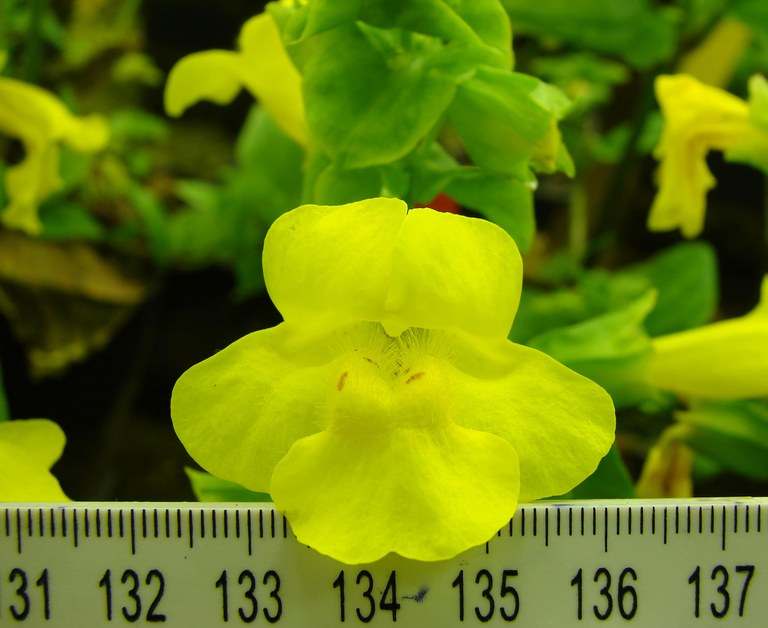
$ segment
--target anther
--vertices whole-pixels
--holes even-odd
[[[340,377],[337,383],[337,390],[341,392],[345,384],[345,382],[348,376],[348,371],[344,371],[340,376]]]
[[[412,383],[410,382],[415,381],[423,377],[426,373],[424,372],[417,372],[409,377],[405,382],[405,384]]]

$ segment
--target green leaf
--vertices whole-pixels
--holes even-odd
[[[632,406],[648,399],[653,392],[646,380],[646,366],[651,350],[651,343],[641,324],[653,306],[655,298],[653,290],[648,292],[626,306],[564,328],[551,330],[529,340],[528,346],[543,351],[568,367],[598,383],[610,393],[616,407],[621,408]]]
[[[685,428],[676,433],[697,452],[701,453],[727,468],[739,473],[762,480],[768,480],[768,401],[763,399],[716,402],[702,404],[689,411],[676,413],[676,417]]]
[[[498,0],[367,0],[349,0],[342,2],[335,0],[314,0],[306,7],[307,15],[305,20],[297,20],[292,33],[293,39],[301,39],[356,22],[363,22],[378,28],[389,29],[400,29],[429,36],[460,47],[464,50],[480,50],[484,53],[482,62],[509,69],[511,65],[511,32],[508,17]],[[298,33],[296,27],[300,23],[303,29]]]
[[[556,115],[546,107],[554,104],[550,90],[541,91],[542,83],[535,77],[488,68],[480,68],[474,77],[459,85],[449,111],[450,120],[465,144],[467,151],[475,164],[493,172],[516,176],[536,154],[542,144],[555,129]]]
[[[527,344],[530,339],[553,329],[566,327],[584,320],[590,316],[591,310],[585,301],[583,294],[575,289],[568,289],[545,291],[524,285],[521,297],[520,304],[509,337],[514,342]]]
[[[193,491],[197,499],[202,502],[272,502],[271,495],[264,493],[251,491],[233,482],[219,479],[205,472],[185,467],[185,472],[190,482]]]
[[[595,472],[575,488],[557,499],[630,499],[635,497],[634,486],[630,475],[615,444],[614,444],[606,455],[600,462]]]
[[[489,173],[478,168],[463,168],[445,189],[446,193],[462,205],[476,211],[503,228],[513,237],[521,251],[525,252],[529,249],[535,233],[535,219],[533,203],[533,191],[535,184],[530,176],[525,180],[510,176]]]
[[[126,191],[126,196],[141,219],[143,229],[149,243],[150,248],[156,261],[161,265],[165,264],[170,254],[170,237],[168,219],[165,208],[155,196],[147,189],[138,184],[131,184]]]
[[[303,174],[304,151],[288,137],[260,107],[252,107],[238,138],[236,146],[237,168],[233,172],[242,173],[244,187],[242,191],[245,195],[242,201],[261,216],[262,221],[268,226],[279,216],[299,205]]]
[[[330,163],[320,172],[315,180],[312,202],[321,205],[338,205],[370,198],[382,196],[382,184],[381,175],[378,167],[374,167],[351,170],[344,170],[335,163]]]
[[[685,330],[700,326],[710,321],[715,313],[719,297],[717,263],[716,255],[712,246],[702,241],[682,243],[664,250],[647,262],[629,268],[621,273],[626,276],[638,276],[646,278],[657,290],[657,298],[656,305],[645,320],[645,327],[651,337]]]
[[[637,68],[648,68],[669,59],[675,51],[676,37],[674,25],[665,12],[655,9],[655,5],[647,0],[622,0],[618,2],[596,2],[592,0],[501,0],[517,30],[533,32],[549,39],[559,39],[579,49],[618,55]]]
[[[50,199],[40,207],[40,216],[43,227],[41,237],[51,240],[65,240],[76,239],[90,241],[99,241],[105,238],[106,231],[102,224],[94,218],[92,214],[84,207],[76,203],[63,202]]]
[[[305,44],[313,46],[302,69],[304,97],[307,108],[307,120],[313,142],[343,169],[361,168],[393,162],[409,153],[436,124],[452,100],[458,78],[433,69],[444,52],[444,45],[438,40],[401,31],[386,31],[357,24],[340,27],[314,37]]]

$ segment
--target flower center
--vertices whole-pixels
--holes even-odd
[[[422,429],[448,419],[450,407],[450,387],[445,376],[446,369],[450,368],[437,336],[429,330],[409,329],[397,337],[389,337],[379,325],[373,329],[367,324],[366,334],[354,342],[354,346],[337,359],[338,376],[331,396],[332,414],[331,428],[362,434],[403,429]]]

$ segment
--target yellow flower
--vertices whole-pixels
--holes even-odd
[[[730,399],[768,397],[768,277],[763,280],[761,301],[753,311],[744,316],[714,323],[690,330],[653,338],[653,351],[649,366],[650,382],[659,388],[673,392],[683,397]]]
[[[401,200],[380,198],[338,206],[305,205],[278,218],[266,236],[263,263],[268,292],[285,319],[279,326],[249,334],[183,374],[174,388],[171,407],[176,432],[192,456],[213,475],[271,494],[277,507],[286,514],[299,541],[348,564],[375,561],[390,552],[421,560],[442,560],[488,540],[514,513],[518,502],[564,493],[589,475],[614,441],[615,416],[611,399],[603,389],[539,352],[506,340],[521,291],[522,263],[516,245],[504,231],[490,222],[423,209],[409,210]]]
[[[654,154],[661,160],[659,171],[659,191],[651,208],[648,224],[650,230],[659,231],[680,228],[686,237],[694,237],[700,233],[703,227],[707,191],[717,183],[706,165],[706,155],[712,149],[724,151],[726,158],[750,163],[759,167],[768,168],[768,129],[756,123],[755,116],[760,114],[746,102],[723,90],[706,85],[691,76],[681,75],[659,76],[656,81],[656,91],[665,123],[661,139]],[[750,82],[751,97],[764,88],[765,80],[755,75]]]
[[[165,91],[165,108],[170,115],[179,116],[191,105],[203,99],[210,100],[218,104],[227,104],[233,100],[243,86],[248,89],[285,133],[302,146],[306,145],[307,134],[301,85],[301,76],[286,53],[278,27],[271,15],[265,13],[253,17],[244,24],[239,37],[240,52],[213,50],[190,54],[182,59],[171,69]]]
[[[0,422],[0,501],[68,501],[56,478],[48,471],[60,456],[64,448],[65,440],[63,432],[55,423],[44,419],[31,419]]]
[[[82,152],[93,152],[103,148],[108,139],[108,129],[104,120],[98,115],[80,117],[72,115],[58,98],[44,89],[16,80],[0,76],[0,132],[20,139],[26,152],[24,159],[16,165],[7,168],[5,175],[5,185],[10,204],[0,214],[0,220],[8,227],[19,229],[31,234],[40,233],[41,225],[37,211],[39,205],[46,197],[60,188],[58,143],[62,142],[73,149]]]

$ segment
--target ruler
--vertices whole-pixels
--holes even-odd
[[[196,627],[242,625],[314,627],[371,624],[426,628],[489,624],[543,627],[618,625],[665,627],[698,626],[768,626],[768,498],[657,501],[590,501],[521,505],[512,521],[487,543],[444,562],[423,563],[392,555],[372,564],[348,566],[321,555],[297,541],[286,519],[269,504],[88,503],[0,505],[0,625],[87,627],[138,624]]]

